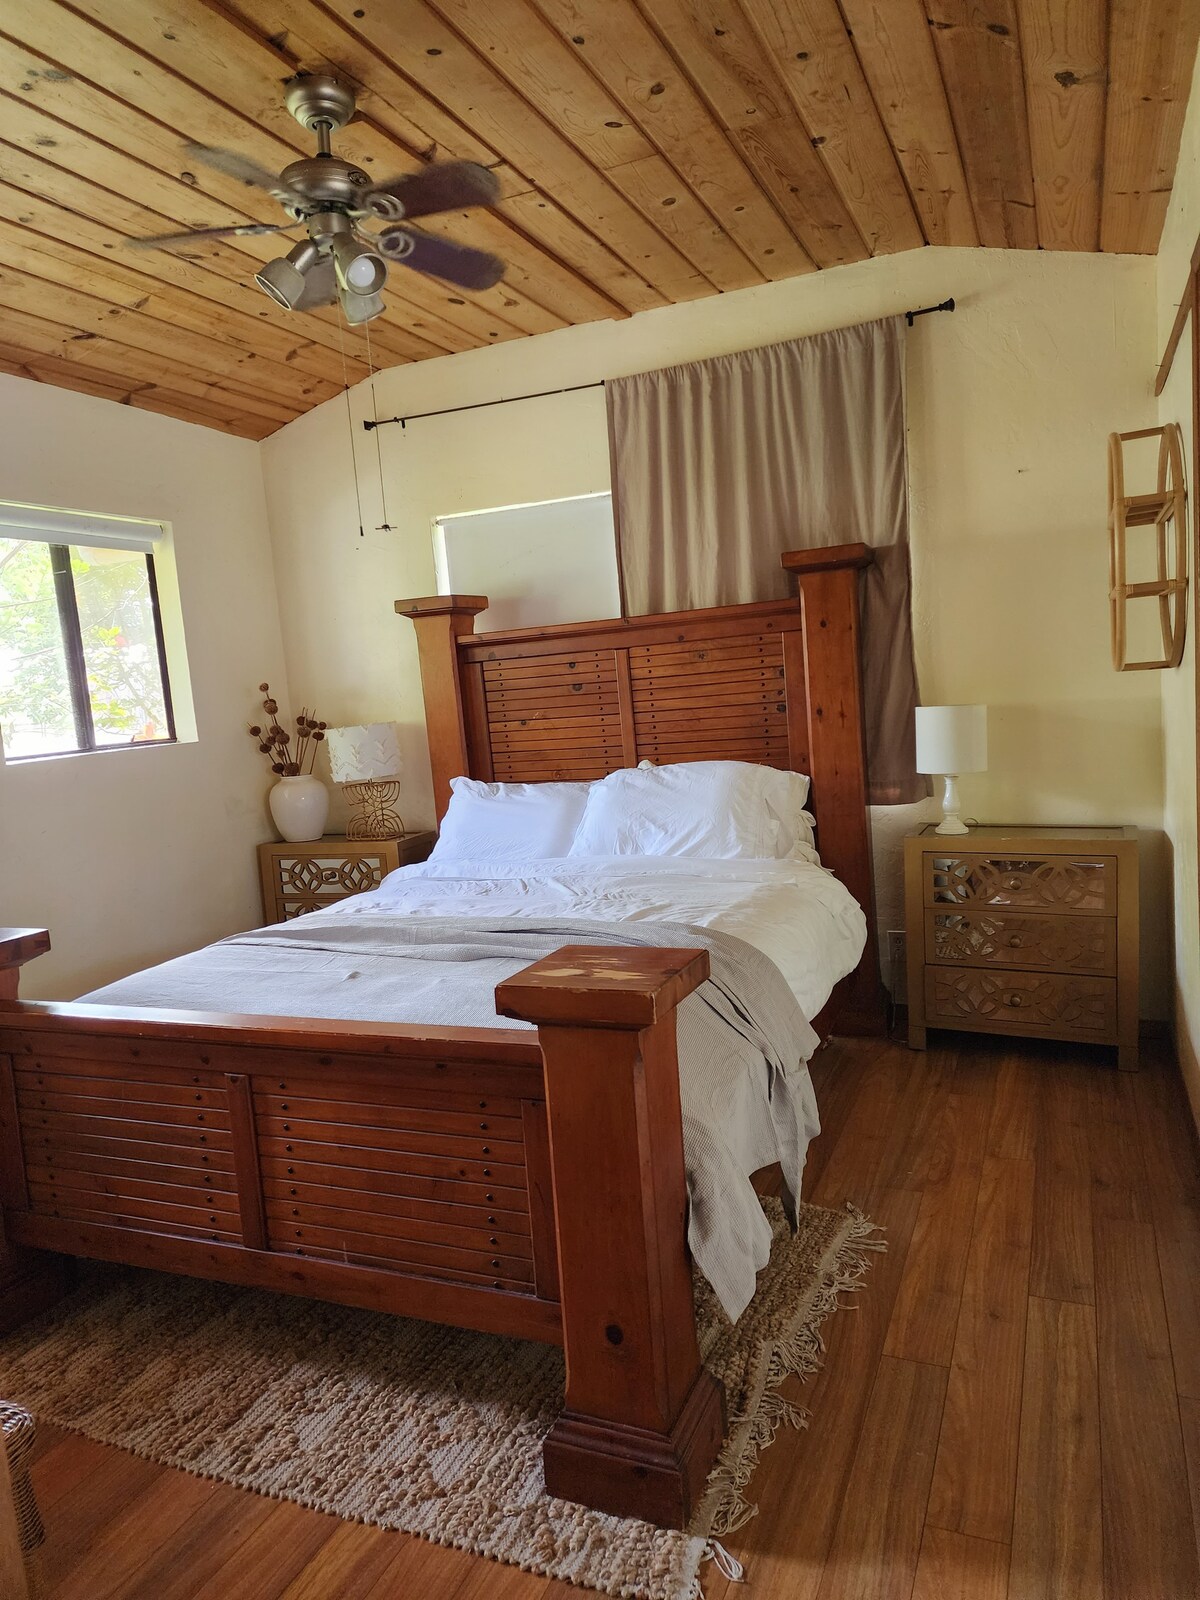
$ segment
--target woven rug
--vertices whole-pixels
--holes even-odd
[[[44,1420],[165,1464],[349,1518],[413,1534],[628,1600],[696,1600],[701,1565],[716,1540],[755,1514],[745,1492],[759,1456],[783,1422],[802,1426],[807,1418],[778,1392],[785,1377],[814,1371],[822,1348],[820,1324],[864,1277],[869,1251],[883,1247],[862,1215],[803,1205],[794,1238],[776,1200],[765,1200],[775,1244],[751,1308],[732,1326],[703,1282],[697,1279],[698,1322],[704,1359],[726,1385],[731,1431],[692,1526],[685,1532],[664,1531],[547,1496],[539,1447],[563,1402],[561,1350],[330,1305],[132,1269],[106,1269],[39,1320],[0,1341],[0,1392]]]

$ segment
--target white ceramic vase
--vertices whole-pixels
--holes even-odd
[[[329,791],[321,780],[309,774],[280,777],[269,793],[269,805],[276,828],[283,840],[291,842],[311,841],[321,837],[327,821],[330,801]]]

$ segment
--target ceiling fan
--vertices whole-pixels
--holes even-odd
[[[236,152],[198,144],[187,145],[188,155],[225,175],[262,188],[277,199],[293,220],[279,224],[248,223],[128,240],[135,248],[167,248],[199,239],[287,233],[303,223],[309,236],[255,273],[257,283],[280,305],[300,312],[339,301],[350,324],[368,323],[386,309],[382,294],[391,261],[473,291],[491,287],[503,277],[504,263],[493,255],[411,226],[411,218],[497,202],[500,184],[490,170],[473,162],[437,163],[415,173],[377,182],[355,165],[332,154],[330,136],[353,118],[356,103],[353,90],[330,74],[300,74],[285,85],[286,107],[298,122],[317,136],[317,154],[289,163],[278,176]],[[377,234],[365,230],[370,223],[385,224]]]

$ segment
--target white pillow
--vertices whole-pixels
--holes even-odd
[[[775,858],[780,824],[767,805],[774,770],[746,763],[714,761],[621,769],[593,785],[570,854],[574,856],[688,856],[714,859]]]
[[[741,762],[714,762],[703,765],[751,770],[762,774],[766,807],[775,827],[775,847],[773,853],[777,859],[816,860],[815,832],[816,818],[804,808],[810,789],[810,778],[804,774]],[[639,762],[639,770],[654,769],[657,765],[647,759]]]
[[[553,782],[539,783],[490,783],[459,776],[451,780],[451,800],[440,827],[439,837],[429,859],[437,861],[474,860],[528,860],[567,856],[582,816],[590,787],[588,783]]]
[[[815,847],[815,818],[804,808],[811,783],[807,775],[767,767],[766,805],[777,824],[775,855],[779,858],[810,858]]]

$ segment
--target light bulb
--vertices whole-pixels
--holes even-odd
[[[361,292],[369,292],[374,289],[377,276],[377,262],[369,255],[362,255],[354,258],[346,267],[344,273],[348,285]]]
[[[339,283],[343,289],[353,294],[374,296],[383,288],[387,277],[387,265],[383,258],[367,245],[357,240],[348,232],[341,232],[332,240],[331,249]]]

